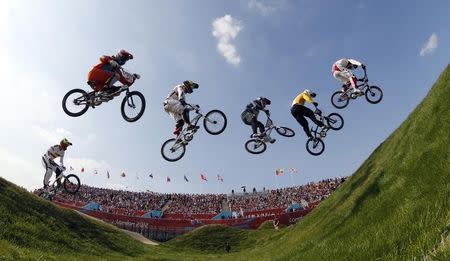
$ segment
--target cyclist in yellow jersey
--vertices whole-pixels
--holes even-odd
[[[304,107],[305,102],[312,103],[317,108],[318,103],[312,100],[317,95],[306,88],[302,93],[301,93],[293,100],[291,109],[291,113],[293,116],[302,127],[306,135],[310,138],[312,137],[307,119],[305,117],[309,118],[320,127],[322,127],[325,125],[321,121],[317,120],[315,116],[313,111],[305,106]]]

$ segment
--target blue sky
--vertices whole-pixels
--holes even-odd
[[[165,192],[186,192],[190,193],[227,192],[242,186],[276,188],[275,169],[295,167],[300,172],[292,178],[295,185],[319,179],[352,174],[379,144],[398,126],[423,98],[440,73],[448,65],[450,35],[448,31],[450,2],[446,1],[338,1],[284,1],[242,0],[225,2],[209,1],[72,1],[2,1],[0,11],[0,51],[2,55],[3,100],[0,106],[2,113],[0,135],[0,164],[4,167],[1,176],[29,189],[40,187],[44,172],[39,159],[47,149],[65,135],[75,143],[67,152],[67,165],[86,168],[86,173],[80,174],[83,183],[96,186]],[[383,87],[385,98],[379,105],[371,105],[361,99],[351,103],[347,109],[338,111],[346,120],[342,131],[328,134],[324,155],[312,157],[305,150],[305,137],[300,127],[289,113],[291,101],[304,88],[315,89],[320,108],[327,113],[337,110],[330,105],[330,95],[340,86],[330,73],[331,64],[341,57],[352,57],[367,64],[370,82]],[[148,101],[144,116],[136,123],[125,122],[120,115],[120,98],[89,111],[80,118],[70,118],[61,109],[61,98],[72,88],[90,88],[85,84],[87,73],[102,54],[112,54],[122,47],[131,51],[136,58],[124,66],[130,71],[140,73],[142,78],[131,87],[141,91]],[[200,89],[188,98],[189,102],[200,104],[204,110],[221,109],[228,115],[229,125],[222,135],[212,136],[201,130],[188,147],[185,157],[176,163],[166,162],[160,155],[161,144],[172,135],[173,123],[162,107],[162,102],[173,86],[190,78],[200,83]],[[276,123],[293,128],[298,134],[293,138],[274,137],[278,140],[261,155],[250,155],[244,149],[244,142],[249,138],[250,128],[242,124],[239,115],[248,102],[260,95],[270,97],[272,117]],[[218,19],[223,24],[225,15],[230,22],[223,32],[234,36],[223,42],[226,48],[234,50],[225,56],[218,49],[219,36],[213,36],[213,22]],[[292,181],[286,174],[278,179],[279,187],[290,186]],[[199,173],[206,173],[210,180],[207,184],[199,182]],[[217,186],[215,178],[218,173],[226,180]],[[125,179],[118,176],[122,171],[129,175]],[[182,179],[185,174],[191,179],[189,184]],[[152,172],[156,179],[151,180],[146,176]],[[166,183],[166,176],[171,176],[172,183]],[[106,179],[107,169],[113,178]],[[93,175],[94,168],[98,170],[99,175]]]

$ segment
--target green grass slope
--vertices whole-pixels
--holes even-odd
[[[0,178],[0,260],[21,260],[25,259],[34,260],[64,260],[79,259],[92,260],[107,259],[115,257],[127,257],[131,258],[144,253],[145,246],[110,226],[82,217],[73,211],[57,207]]]

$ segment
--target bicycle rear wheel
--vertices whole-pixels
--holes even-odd
[[[64,177],[63,187],[65,191],[71,194],[75,194],[79,190],[80,186],[80,182],[79,178],[75,175],[74,174],[70,174]]]
[[[218,110],[211,110],[205,115],[203,123],[206,131],[210,134],[213,135],[217,135],[223,132],[225,129],[227,125],[227,120],[226,116],[222,111]]]
[[[337,91],[332,95],[331,100],[332,105],[336,108],[341,109],[345,108],[349,103],[349,98],[346,94],[341,91]]]
[[[266,150],[267,146],[263,141],[255,139],[249,139],[245,144],[245,148],[249,153],[254,154],[260,154],[264,152]]]
[[[88,110],[89,106],[87,98],[88,96],[87,92],[81,89],[74,89],[70,91],[63,97],[62,103],[62,107],[65,113],[70,116],[73,117],[77,117],[82,115]]]
[[[295,134],[295,132],[291,129],[287,127],[276,127],[276,130],[279,135],[286,137],[293,137]]]
[[[321,139],[317,138],[309,138],[306,143],[306,148],[308,152],[312,155],[317,156],[323,153],[325,146],[324,142]]]
[[[370,86],[366,89],[365,94],[365,96],[367,101],[372,104],[376,104],[380,102],[381,101],[383,97],[383,94],[382,89],[376,86]]]
[[[161,153],[163,158],[168,161],[173,162],[177,161],[183,157],[185,153],[185,145],[179,141],[177,143],[177,139],[173,138],[172,138],[163,143],[162,147],[161,148]]]

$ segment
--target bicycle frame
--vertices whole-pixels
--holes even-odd
[[[183,144],[187,144],[193,138],[193,134],[198,130],[196,129],[187,130],[187,128],[183,128],[175,143],[171,149],[171,150],[175,151],[179,149]],[[191,121],[191,125],[197,126],[198,122],[203,116],[199,108],[193,106],[189,104],[187,104],[196,114],[196,115]],[[185,139],[185,138],[188,134],[189,139]]]
[[[357,88],[362,91],[369,87],[368,80],[367,72],[365,68],[364,71],[364,77],[362,79],[362,83],[360,84],[356,84],[356,88]],[[346,91],[341,94],[341,96],[346,95],[350,95],[348,96],[352,97],[353,90],[352,88],[348,88]],[[347,83],[349,84],[351,83]],[[349,86],[351,85],[347,85]]]

